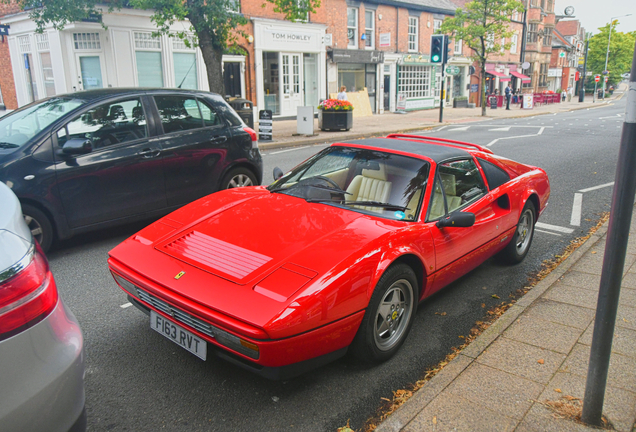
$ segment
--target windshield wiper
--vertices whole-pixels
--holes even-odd
[[[315,203],[335,203],[340,205],[351,206],[374,207],[379,207],[383,208],[387,210],[394,210],[405,211],[410,209],[407,207],[394,204],[378,202],[376,201],[353,201],[341,202],[339,203],[332,200],[321,199],[311,200],[311,199],[306,202]]]
[[[305,187],[309,187],[319,189],[326,190],[337,193],[341,193],[349,195],[353,195],[352,194],[342,189],[338,188],[319,185],[311,184],[304,184],[296,183],[296,184],[286,187],[275,188],[270,190],[271,193],[276,193],[278,192],[290,190],[294,188],[299,185]]]
[[[4,149],[13,148],[18,148],[19,146],[19,145],[12,143],[4,142],[0,142],[0,148],[6,148]]]

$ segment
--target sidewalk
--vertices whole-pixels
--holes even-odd
[[[348,131],[327,132],[319,130],[317,118],[314,122],[314,136],[297,135],[297,120],[274,120],[273,125],[273,141],[259,141],[259,147],[263,149],[320,143],[324,142],[328,143],[345,140],[375,136],[382,136],[390,133],[418,131],[442,125],[507,118],[527,117],[603,106],[621,96],[615,93],[614,97],[592,103],[592,96],[586,96],[585,102],[579,103],[577,97],[568,102],[541,105],[529,110],[521,109],[518,105],[511,105],[510,111],[503,108],[491,109],[487,107],[487,117],[481,117],[481,108],[444,108],[443,117],[444,122],[439,124],[439,108],[434,109],[409,112],[405,114],[386,113],[365,117],[358,117],[353,119],[353,128]],[[258,131],[258,123],[254,127]]]
[[[418,391],[403,405],[377,427],[376,432],[457,431],[584,431],[597,429],[566,419],[547,405],[579,405],[583,400],[607,230],[607,222],[558,267],[532,289]],[[629,240],[604,405],[604,414],[618,431],[632,432],[636,426],[636,235]],[[632,220],[630,234],[636,234],[636,215]]]

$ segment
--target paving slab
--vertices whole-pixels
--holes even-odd
[[[636,363],[636,330],[616,326],[614,330],[614,336],[612,344],[612,353],[617,353],[632,357]],[[578,342],[585,345],[591,345],[593,332],[593,324],[588,327],[588,328]]]
[[[598,431],[599,429],[581,424],[561,417],[557,415],[546,407],[539,404],[534,404],[524,419],[515,430],[515,432],[583,432]]]
[[[597,306],[598,296],[598,291],[587,289],[584,287],[577,287],[566,285],[560,282],[553,285],[547,293],[542,297],[545,299],[556,301],[590,309],[595,311]]]
[[[526,319],[538,318],[544,320],[560,324],[585,330],[593,320],[595,314],[594,310],[567,303],[540,298],[526,310],[524,314]]]
[[[570,326],[566,326],[545,320],[529,318],[522,316],[504,333],[505,337],[564,354],[568,354],[581,335],[582,330]]]

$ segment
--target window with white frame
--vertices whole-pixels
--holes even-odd
[[[348,48],[358,48],[358,8],[347,8],[347,28],[348,44]]]
[[[47,97],[53,96],[56,94],[54,77],[48,37],[48,33],[36,34],[35,35],[37,48],[39,52],[42,80],[43,80],[45,93]]]
[[[433,28],[434,34],[438,34],[441,33],[442,20],[436,19],[434,19],[433,24]]]
[[[399,69],[398,83],[399,93],[406,93],[406,98],[415,98],[430,97],[431,71],[431,66],[401,66]]]
[[[512,16],[512,20],[515,21],[519,21],[519,14],[516,10],[515,12],[513,12]]]
[[[229,0],[227,6],[227,10],[231,12],[240,13],[240,0]]]
[[[436,72],[435,81],[435,86],[434,97],[438,99],[440,98],[441,92],[441,67],[439,73]]]
[[[73,33],[73,41],[75,50],[101,50],[101,46],[99,33]]]
[[[494,46],[494,34],[491,33],[486,36],[486,48],[488,49],[492,49]]]
[[[39,99],[37,89],[36,81],[33,72],[33,59],[31,43],[31,39],[29,35],[17,36],[19,50],[22,56],[26,83],[27,83],[27,90],[30,103],[31,102]]]
[[[196,50],[192,46],[188,47],[181,38],[172,38],[173,54],[175,87],[186,89],[198,89],[197,60]]]
[[[365,10],[365,47],[370,48],[375,48],[375,12],[371,10]]]
[[[511,44],[510,51],[512,54],[516,54],[517,52],[518,39],[518,35],[517,34],[513,34],[511,38]]]
[[[506,39],[504,38],[502,38],[501,41],[500,52],[503,53],[505,48]]]
[[[416,17],[409,17],[408,32],[408,52],[418,52],[418,40],[419,34],[418,29],[419,19]]]
[[[458,38],[456,38],[454,42],[454,54],[459,55],[461,55],[462,51],[462,40]]]
[[[161,47],[161,39],[157,37],[153,36],[151,32],[133,32],[134,36],[135,56],[136,60],[138,83],[139,87],[164,87],[163,74],[162,56]]]

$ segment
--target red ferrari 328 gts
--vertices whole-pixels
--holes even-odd
[[[284,175],[276,168],[276,181],[268,187],[244,187],[217,192],[192,203],[158,220],[113,249],[108,262],[113,276],[133,304],[150,316],[150,327],[204,360],[211,352],[263,376],[274,379],[289,378],[350,352],[364,361],[385,361],[395,354],[407,337],[419,302],[495,255],[508,263],[522,262],[530,249],[536,220],[546,207],[550,190],[548,178],[544,170],[493,155],[490,150],[473,144],[420,136],[395,134],[385,137],[333,144]]]

